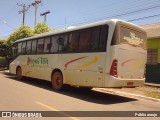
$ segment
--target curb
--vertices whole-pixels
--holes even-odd
[[[92,90],[101,91],[99,92],[104,92],[114,94],[124,96],[125,96],[129,97],[127,96],[135,98],[139,98],[147,100],[150,100],[156,102],[160,102],[160,99],[152,98],[153,97],[148,97],[140,95],[134,94],[123,92],[116,91],[112,90],[109,90],[104,88],[95,88]]]
[[[160,87],[160,84],[148,83],[144,83],[144,85],[156,87]]]

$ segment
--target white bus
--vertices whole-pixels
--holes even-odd
[[[111,19],[82,26],[76,27],[69,29],[64,29],[51,32],[19,40],[16,41],[13,45],[14,60],[10,64],[9,69],[10,73],[17,75],[17,78],[20,79],[24,76],[28,77],[41,79],[51,81],[54,90],[61,90],[65,84],[73,86],[86,87],[90,88],[95,87],[128,87],[141,86],[144,84],[145,76],[146,50],[146,32],[139,27],[133,24],[120,20]]]

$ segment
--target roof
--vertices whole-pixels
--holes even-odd
[[[109,23],[112,24],[116,24],[116,22],[121,21],[123,20],[113,19],[109,19],[111,20],[107,20],[99,21],[94,23],[90,23],[86,25],[78,26],[71,27],[67,29],[61,29],[55,30],[45,33],[39,34],[34,36],[21,39],[18,40],[14,43],[19,42],[25,40],[36,39],[37,38],[44,37],[48,36],[62,33],[67,32],[69,32],[77,30],[86,28],[91,27],[102,25]]]
[[[155,24],[150,24],[141,26],[147,33],[147,37],[150,38],[160,38],[160,23],[153,23]]]
[[[110,27],[113,26],[111,27],[116,26],[114,25],[118,22],[126,23],[130,26],[133,27],[137,27],[135,28],[139,29],[139,26],[136,25],[122,20],[116,19],[110,19],[108,20],[98,21],[94,23],[90,23],[86,25],[78,26],[73,26],[66,29],[62,29],[56,30],[46,33],[39,34],[31,37],[20,39],[15,42],[15,43],[18,42],[26,40],[35,39],[39,38],[53,35],[62,33],[67,32],[69,32],[77,30],[84,29],[89,27],[93,27],[106,24],[110,25]],[[141,28],[140,27],[141,31],[142,31],[146,32]]]

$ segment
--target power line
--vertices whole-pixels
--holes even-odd
[[[125,21],[131,22],[140,20],[147,19],[160,16],[160,14],[155,14],[157,15],[148,16],[134,19],[127,20]],[[87,22],[78,22],[70,25],[72,26],[81,25]],[[64,24],[60,24],[59,26],[64,26],[66,24],[62,23]],[[92,20],[92,22],[93,22],[93,21]],[[89,23],[89,22],[88,21],[88,23]]]
[[[111,10],[108,11],[107,9],[107,15],[109,13],[110,14],[114,13],[120,10],[119,9],[122,11],[123,9],[123,11],[127,11],[130,10],[125,8],[129,6],[123,3],[127,3],[126,2],[122,2],[118,4],[111,4],[109,5],[113,6]],[[155,2],[152,1],[151,3],[151,1],[147,1],[147,3],[141,2],[140,4],[140,0],[137,0],[130,2],[130,4],[129,8],[133,10],[133,8],[137,9],[137,7],[143,8],[141,7],[144,6],[146,7],[147,6],[148,9],[149,6],[146,5],[151,5],[151,4]],[[95,12],[94,13],[98,12],[96,11],[99,10],[97,11],[101,10],[102,12],[103,8],[107,7],[105,3],[105,7],[101,7],[96,9],[95,8],[91,10]],[[89,13],[88,14],[87,12],[88,15],[87,15],[86,16],[86,10],[85,9],[82,13],[81,11],[81,14],[85,12],[85,16],[84,14],[83,19],[84,17],[88,17],[88,16],[89,15],[92,15],[93,18],[93,14]],[[135,4],[138,3],[138,4],[136,7]],[[159,0],[158,1],[154,1],[156,2],[160,2]],[[106,12],[105,15],[106,17]],[[76,16],[78,16],[77,14]]]
[[[156,17],[160,16],[160,14],[155,15],[149,16],[139,18],[128,20],[126,21],[131,22],[141,20],[150,18],[155,17]]]
[[[108,18],[106,19],[109,19],[119,17],[125,16],[125,17],[130,15],[133,14],[145,11],[145,12],[149,10],[156,9],[160,8],[160,5],[156,6],[158,5],[150,7],[137,10],[124,13],[113,15],[108,16],[104,15],[106,16],[102,16],[99,18],[95,20],[101,20]],[[91,21],[92,20],[86,20],[88,21],[84,21],[87,22]],[[72,24],[73,21],[74,20],[70,21]],[[110,13],[112,13],[111,10]],[[89,17],[90,19],[92,18],[90,17]],[[93,18],[92,21],[95,21],[93,20]],[[93,17],[93,16],[92,15],[92,17]],[[84,17],[83,18],[84,20]]]
[[[130,10],[131,12],[134,11],[136,11],[132,9],[136,8],[135,9],[137,10],[138,9],[142,8],[141,9],[143,8],[141,7],[144,6],[146,7],[143,7],[145,10],[145,8],[149,8],[151,9],[147,10],[144,12],[151,10],[152,10],[151,7],[156,7],[154,6],[156,5],[152,6],[154,5],[152,4],[156,4],[157,7],[157,5],[158,3],[156,2],[160,2],[160,0],[152,1],[144,1],[146,2],[139,0],[133,0],[135,1],[123,2],[118,3],[120,4],[115,4],[117,1],[112,4],[108,3],[107,5],[112,6],[114,6],[110,9],[107,10],[107,12],[105,8],[105,11],[104,10],[103,11],[104,7],[97,8],[96,6],[94,7],[90,7],[94,9],[91,10],[95,13],[91,13],[86,11],[88,10],[84,9],[82,10],[84,11],[80,11],[80,13],[84,13],[85,11],[85,15],[80,14],[74,15],[74,18],[77,18],[78,20],[82,19],[82,21],[85,17],[85,19],[88,18],[86,19],[91,18],[89,19],[97,17],[97,14],[96,15],[94,14],[98,12],[95,12],[96,10],[97,11],[98,10],[100,14],[105,13],[103,16],[100,16],[102,19],[108,17],[110,18],[112,15],[114,18],[113,13],[115,13],[115,15],[120,14],[122,14],[118,12],[121,11],[125,11],[121,13],[125,13],[125,12]],[[128,2],[129,4],[131,6],[128,6]],[[108,7],[106,5],[105,3],[105,5],[106,7],[104,8]],[[153,8],[153,9],[157,9],[158,8]],[[131,13],[131,14],[135,14],[136,12],[135,13]],[[76,17],[78,16],[79,18]],[[98,9],[95,9],[96,8]],[[87,16],[86,14],[87,13]]]
[[[4,20],[1,22],[8,26],[14,30],[16,30],[16,28],[15,28],[9,24]]]

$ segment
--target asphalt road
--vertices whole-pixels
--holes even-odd
[[[22,81],[16,80],[15,76],[12,76],[6,72],[1,71],[0,74],[0,111],[55,111],[59,114],[65,117],[56,117],[56,119],[69,120],[69,119],[76,120],[84,119],[88,120],[93,119],[97,120],[103,119],[107,119],[103,117],[100,118],[94,117],[85,118],[87,117],[73,117],[63,111],[160,111],[160,103],[152,101],[134,98],[125,97],[116,95],[109,94],[92,90],[90,91],[86,91],[78,89],[79,88],[70,87],[64,91],[58,92],[54,92],[52,89],[50,82],[34,79],[28,78],[24,78]],[[125,117],[127,118],[120,118],[124,120],[129,118]],[[53,119],[49,117],[45,119]],[[135,120],[139,119],[141,118],[135,118],[137,119]],[[157,119],[159,118],[153,118],[155,119],[153,120]],[[151,118],[146,118],[149,119]]]

